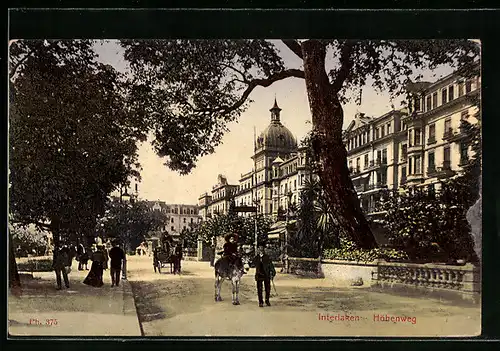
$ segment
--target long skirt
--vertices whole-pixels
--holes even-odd
[[[103,263],[101,262],[94,261],[92,264],[91,269],[83,282],[84,284],[96,287],[100,287],[103,286]]]

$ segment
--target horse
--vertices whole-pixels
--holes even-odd
[[[222,301],[220,293],[222,282],[226,279],[231,281],[232,285],[232,305],[240,305],[238,294],[239,294],[239,289],[240,281],[243,275],[242,271],[235,264],[231,264],[228,257],[222,257],[214,264],[215,270],[215,302]],[[249,260],[245,255],[242,259],[245,271],[249,271]]]

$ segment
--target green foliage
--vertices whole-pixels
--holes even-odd
[[[145,201],[135,201],[131,203],[127,203],[121,202],[117,199],[112,198],[108,200],[104,217],[100,218],[98,225],[98,229],[104,237],[117,238],[121,240],[127,247],[132,248],[136,247],[145,240],[149,233],[160,229],[164,226],[168,219],[166,214],[160,211],[152,211]]]
[[[81,231],[94,230],[96,216],[103,213],[107,196],[120,184],[125,183],[130,176],[137,176],[137,140],[144,140],[145,132],[142,122],[136,118],[136,106],[128,100],[129,92],[124,78],[110,66],[99,63],[93,48],[94,42],[87,40],[19,40],[10,45],[9,159],[10,182],[9,205],[15,223],[34,223],[53,232],[55,245],[59,245],[59,232],[76,235]]]
[[[291,238],[291,247],[292,255],[296,257],[317,257],[321,255],[324,247],[337,247],[339,244],[339,230],[319,180],[314,175],[311,179],[307,179],[300,194],[300,204],[297,215],[298,224],[297,229],[297,234]]]
[[[383,259],[387,261],[392,261],[407,260],[408,256],[405,252],[390,248],[377,248],[368,250],[364,249],[358,249],[352,241],[342,238],[340,240],[340,247],[336,248],[326,249],[323,254],[323,259],[342,260],[361,262],[370,262],[379,259]]]
[[[30,226],[28,227],[24,227],[14,226],[9,224],[9,231],[11,232],[12,236],[13,243],[12,243],[15,253],[17,257],[27,256],[29,254],[33,254],[33,250],[37,255],[42,255],[45,253],[47,246],[47,238],[45,233],[41,232]]]
[[[468,261],[475,261],[476,259],[473,249],[473,243],[470,231],[470,227],[466,219],[466,213],[471,204],[471,199],[475,198],[473,187],[468,184],[464,175],[447,181],[442,184],[442,189],[437,193],[431,190],[421,189],[408,189],[402,193],[387,194],[381,205],[382,209],[387,211],[383,223],[390,233],[389,240],[391,247],[406,251],[411,260],[418,261],[445,262],[453,262],[459,259],[464,259]]]
[[[192,249],[197,248],[198,240],[198,234],[199,224],[195,224],[187,228],[183,229],[180,234],[181,238],[183,242],[183,247],[186,248],[190,248]]]

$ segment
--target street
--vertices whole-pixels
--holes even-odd
[[[231,305],[231,285],[229,281],[224,282],[221,290],[222,302],[214,302],[214,273],[208,262],[182,261],[182,276],[170,274],[167,268],[161,274],[153,272],[152,257],[132,256],[129,260],[129,278],[135,299],[139,317],[145,336],[470,336],[479,335],[481,330],[480,306],[457,305],[449,301],[426,298],[405,297],[386,293],[375,292],[366,287],[333,286],[332,282],[325,279],[313,279],[278,273],[275,283],[278,296],[271,289],[271,307],[258,308],[258,304],[253,270],[243,277],[240,289],[240,306]]]

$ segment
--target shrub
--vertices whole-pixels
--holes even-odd
[[[401,260],[407,260],[408,256],[405,252],[389,248],[377,248],[368,250],[364,249],[358,249],[352,241],[342,238],[340,240],[340,247],[336,248],[326,249],[323,254],[323,259],[328,259],[343,260],[360,262],[370,262],[379,259],[384,259],[388,261]]]
[[[49,272],[53,270],[52,267],[52,259],[42,259],[38,260],[28,260],[27,262],[19,263],[17,264],[18,268],[18,271],[33,272]]]

